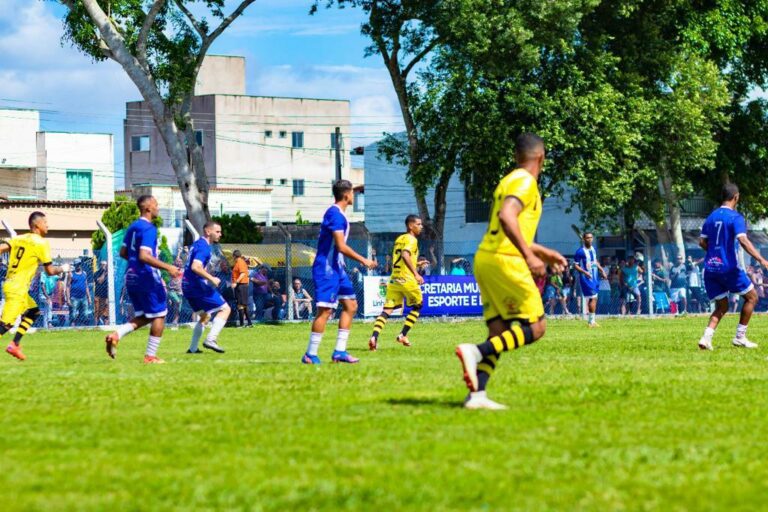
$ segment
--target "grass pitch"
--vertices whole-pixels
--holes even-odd
[[[551,321],[547,336],[537,344],[505,355],[489,388],[489,396],[510,406],[507,412],[469,412],[460,408],[465,391],[453,345],[484,338],[481,322],[418,324],[412,333],[410,350],[393,343],[397,323],[386,326],[379,352],[368,354],[366,341],[372,325],[354,325],[349,350],[363,359],[359,365],[309,367],[298,364],[307,340],[309,325],[262,326],[249,330],[226,329],[220,340],[227,354],[184,355],[190,330],[167,332],[160,350],[168,365],[140,365],[147,330],[123,339],[116,362],[105,357],[101,332],[38,333],[27,337],[24,364],[3,355],[0,361],[0,384],[4,390],[0,418],[0,510],[765,510],[768,493],[768,445],[764,438],[768,413],[768,318],[755,317],[749,338],[765,344],[756,351],[739,350],[729,346],[736,319],[729,316],[715,337],[716,351],[702,354],[695,346],[706,319],[606,320],[596,332],[575,321]],[[319,354],[328,364],[335,335],[335,325],[328,333]]]

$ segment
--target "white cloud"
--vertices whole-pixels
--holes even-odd
[[[359,32],[360,28],[359,24],[350,23],[324,24],[319,20],[301,23],[287,22],[283,23],[258,17],[243,17],[230,27],[227,32],[229,36],[240,37],[250,37],[257,34],[273,34],[277,33],[290,36],[336,36],[346,34],[351,34]]]

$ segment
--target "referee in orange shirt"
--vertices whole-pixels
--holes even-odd
[[[233,252],[234,262],[232,273],[232,286],[235,292],[239,322],[240,327],[244,327],[244,320],[247,320],[248,327],[252,327],[252,322],[250,317],[250,313],[248,309],[249,293],[249,276],[247,264],[239,249]]]

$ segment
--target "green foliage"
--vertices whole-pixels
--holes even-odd
[[[213,220],[217,222],[221,225],[223,234],[222,243],[260,244],[263,239],[263,235],[257,223],[247,214],[243,215],[237,214],[225,214],[221,216],[214,216]]]
[[[114,233],[129,226],[134,221],[138,219],[140,215],[139,209],[135,202],[127,196],[117,195],[111,205],[103,214],[101,220],[110,232]],[[97,230],[92,233],[91,241],[93,250],[97,251],[101,249],[105,242],[104,234],[99,230]],[[158,217],[153,222],[158,228],[162,226],[162,218]]]
[[[297,210],[296,215],[296,222],[295,220],[296,225],[304,225],[309,224],[309,221],[304,219],[300,210]]]

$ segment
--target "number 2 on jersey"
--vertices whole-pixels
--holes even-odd
[[[394,253],[398,256],[397,257],[394,262],[393,267],[393,269],[399,269],[400,267],[400,263],[402,259],[402,250],[400,249],[396,249]]]

